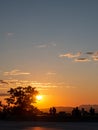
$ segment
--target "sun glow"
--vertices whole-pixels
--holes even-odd
[[[43,96],[42,98],[42,95],[37,95],[36,98],[38,101],[42,100]]]

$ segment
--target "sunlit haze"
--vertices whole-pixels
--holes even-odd
[[[0,3],[0,66],[0,100],[3,100],[4,96],[7,96],[7,92],[11,87],[26,86],[30,85],[38,90],[40,94],[37,100],[36,106],[39,108],[45,108],[53,106],[77,106],[83,104],[98,104],[98,1],[96,0],[1,0]]]

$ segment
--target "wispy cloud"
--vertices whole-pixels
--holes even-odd
[[[9,32],[8,31],[7,36],[13,36],[15,34],[11,32]]]
[[[27,72],[23,72],[19,70],[15,69],[16,70],[13,70],[9,72],[4,72],[4,76],[12,76],[25,75],[29,75],[31,74]]]
[[[0,80],[0,84],[8,84],[6,81],[2,80]]]
[[[86,58],[78,58],[73,61],[77,62],[89,62],[90,60]]]
[[[76,54],[69,53],[61,54],[58,56],[61,57],[74,58],[79,57],[81,54],[81,52],[77,52]]]
[[[51,45],[55,47],[56,45],[56,43],[51,43]]]
[[[42,45],[38,45],[35,47],[40,48],[46,48],[48,46],[45,44],[40,44]]]
[[[57,46],[56,42],[53,41],[48,43],[50,46],[56,47]]]
[[[68,88],[66,89],[75,89],[77,87],[68,85],[64,87]]]
[[[4,79],[3,84],[0,85],[0,96],[7,96],[7,91],[10,90],[8,89],[12,87],[15,88],[19,86],[26,87],[30,85],[30,86],[35,87],[38,91],[42,90],[46,91],[50,89],[54,89],[58,88],[63,89],[61,88],[71,89],[76,88],[74,86],[70,85],[68,85],[64,82],[57,82],[53,83],[49,82],[41,82],[29,80],[16,80],[12,79],[10,80],[5,80]],[[5,87],[4,81],[5,82],[7,83]]]
[[[47,75],[56,75],[56,73],[54,72],[48,72]]]
[[[5,89],[6,87],[6,93],[8,89],[12,87],[16,87],[15,88],[19,86],[26,87],[30,85],[30,86],[38,88],[36,89],[39,90],[45,90],[53,88],[55,88],[60,87],[56,84],[55,84],[48,82],[39,82],[35,81],[23,80],[5,80],[6,84],[7,82],[6,86],[3,85],[5,84],[1,84],[0,87],[0,92],[2,89],[2,93],[3,92],[5,92]],[[4,91],[3,91],[3,90],[4,90]]]
[[[33,45],[38,48],[44,48],[51,47],[55,47],[56,45],[56,43],[54,42],[33,42]]]
[[[51,76],[53,76],[57,74],[54,72],[49,72],[47,73],[46,74],[46,75]]]

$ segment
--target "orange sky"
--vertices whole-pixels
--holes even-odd
[[[96,0],[40,0],[38,2],[33,0],[29,0],[22,2],[25,0],[6,0],[6,2],[2,0],[0,3],[0,66],[0,95],[4,95],[9,88],[11,87],[26,86],[30,85],[35,88],[43,95],[43,100],[36,104],[40,108],[44,107],[57,106],[77,106],[81,104],[98,104],[98,41],[98,1]]]

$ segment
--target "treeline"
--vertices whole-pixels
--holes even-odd
[[[80,109],[78,107],[74,108],[73,109],[71,113],[68,113],[64,111],[61,111],[57,113],[57,111],[55,107],[52,107],[50,108],[48,113],[45,113],[41,111],[33,105],[36,103],[36,96],[38,95],[38,91],[34,87],[28,86],[29,87],[24,87],[10,88],[9,92],[8,90],[9,97],[7,98],[5,98],[6,104],[3,104],[1,100],[0,105],[0,119],[3,120],[25,120],[42,121],[65,121],[63,122],[70,121],[98,121],[98,113],[96,113],[94,108],[92,107],[88,110],[90,111],[86,111],[84,108]]]
[[[71,122],[78,121],[87,121],[85,122],[89,121],[94,122],[92,121],[96,122],[94,121],[98,122],[98,113],[96,113],[94,108],[92,107],[88,110],[90,111],[86,111],[84,108],[80,109],[78,107],[74,108],[73,109],[71,113],[68,113],[64,111],[61,111],[57,113],[56,110],[56,109],[57,108],[53,107],[49,109],[49,113],[44,113],[46,114],[42,117],[45,119],[45,118],[49,121],[65,121],[63,122],[69,121],[73,121]]]

